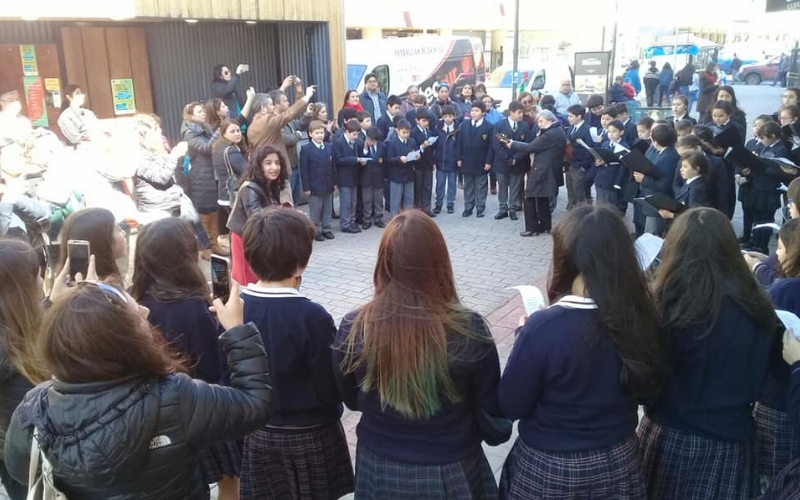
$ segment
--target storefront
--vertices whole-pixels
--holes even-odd
[[[87,106],[102,119],[117,118],[138,112],[157,113],[169,138],[177,139],[183,106],[188,102],[207,99],[210,95],[213,66],[225,63],[233,68],[240,63],[250,64],[250,71],[242,76],[241,93],[250,85],[261,91],[277,87],[286,75],[295,74],[308,83],[317,83],[319,91],[318,100],[336,106],[344,93],[344,32],[340,2],[314,2],[310,0],[287,2],[269,2],[268,8],[258,9],[259,2],[228,0],[181,2],[162,0],[138,1],[120,0],[115,12],[98,10],[98,4],[106,2],[70,1],[69,17],[53,3],[43,0],[28,0],[25,8],[19,7],[8,16],[4,7],[0,30],[0,88],[16,88],[24,98],[25,112],[37,125],[54,127],[63,98],[62,91],[67,84],[78,84],[87,94]]]

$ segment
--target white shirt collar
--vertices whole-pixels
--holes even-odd
[[[275,298],[298,297],[304,297],[304,295],[298,290],[294,288],[276,287],[277,288],[259,286],[259,285],[253,283],[242,289],[241,293],[253,296]]]
[[[479,120],[474,122],[474,126],[476,127],[480,127],[483,123],[484,119],[482,118]]]
[[[592,299],[588,297],[581,297],[573,295],[565,295],[556,302],[553,306],[558,306],[570,309],[598,309],[596,302]]]
[[[693,182],[697,179],[701,177],[699,176],[699,175],[686,180],[685,183],[687,185],[691,184]]]

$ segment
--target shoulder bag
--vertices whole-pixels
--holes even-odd
[[[68,500],[66,496],[55,487],[54,483],[52,465],[44,454],[39,446],[38,429],[34,426],[33,434],[31,442],[28,489],[27,500]],[[42,462],[41,473],[38,473],[38,465],[40,457]]]

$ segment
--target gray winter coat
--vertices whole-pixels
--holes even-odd
[[[272,396],[268,363],[261,335],[251,323],[234,328],[221,335],[220,339],[230,367],[231,387],[211,385],[182,374],[147,379],[135,378],[84,384],[70,384],[54,380],[41,384],[29,392],[14,413],[6,438],[5,453],[6,464],[12,478],[27,484],[30,448],[34,425],[38,429],[41,448],[53,466],[55,484],[68,498],[86,500],[197,500],[209,498],[199,466],[201,448],[207,444],[236,439],[261,427],[269,418]]]
[[[188,155],[190,159],[191,169],[188,176],[189,188],[189,196],[198,212],[203,213],[209,213],[216,210],[218,194],[212,159],[212,148],[219,135],[219,131],[213,133],[207,125],[188,121],[184,121],[181,130],[181,140],[188,142]]]

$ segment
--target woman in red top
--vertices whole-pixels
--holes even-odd
[[[343,109],[352,109],[359,113],[364,111],[364,109],[360,102],[360,97],[358,91],[354,89],[347,90],[344,100],[343,108],[339,112],[337,118],[337,123],[340,128],[344,126],[344,122]]]

